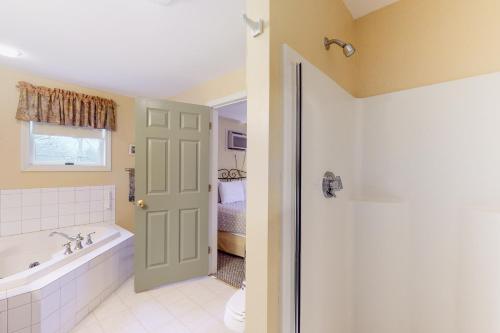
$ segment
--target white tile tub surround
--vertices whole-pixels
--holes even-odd
[[[0,333],[61,333],[70,332],[74,327],[133,274],[133,235],[123,229],[121,237],[91,252],[31,283],[21,288],[0,294]]]
[[[109,222],[115,222],[115,186],[110,184],[105,186],[73,187],[0,190],[0,237],[8,236],[77,225],[83,225],[92,223]]]

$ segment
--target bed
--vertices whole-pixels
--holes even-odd
[[[227,253],[242,257],[245,257],[246,253],[246,206],[245,193],[242,200],[229,202],[218,202],[218,249]],[[239,183],[232,183],[231,186],[242,184],[243,185],[246,180],[246,174],[244,171],[235,169],[219,169],[219,182],[223,183],[232,182],[241,182]],[[221,194],[221,185],[219,185],[219,194]]]

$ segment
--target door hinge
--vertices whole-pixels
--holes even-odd
[[[211,248],[209,245],[208,250],[208,254],[211,254]]]
[[[212,122],[209,122],[209,130],[213,129],[212,128]]]
[[[208,192],[211,192],[212,190],[212,186],[210,183],[208,186]]]

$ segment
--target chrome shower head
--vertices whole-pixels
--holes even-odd
[[[351,57],[356,51],[356,50],[352,44],[348,43],[345,42],[338,39],[328,39],[326,36],[324,39],[324,45],[326,50],[330,50],[330,45],[335,44],[341,47],[342,47],[344,55],[347,57]]]

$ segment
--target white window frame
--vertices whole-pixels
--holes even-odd
[[[105,165],[103,166],[70,165],[38,165],[32,164],[32,155],[30,123],[23,121],[21,127],[21,170],[29,172],[33,171],[36,172],[108,172],[112,171],[111,158],[112,154],[111,147],[111,131],[105,130]]]

